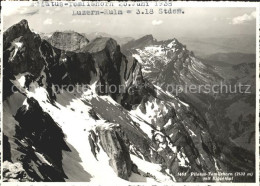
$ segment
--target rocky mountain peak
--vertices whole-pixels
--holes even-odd
[[[87,38],[80,34],[76,32],[71,31],[61,32],[57,31],[53,33],[51,37],[46,40],[53,46],[62,50],[71,51],[79,50],[85,47],[89,42],[89,41]]]
[[[12,26],[8,29],[5,31],[9,32],[8,31],[10,32],[11,31],[16,31],[16,32],[21,34],[21,35],[25,33],[26,32],[30,31],[29,24],[28,26],[28,21],[24,19],[22,20],[16,24]]]
[[[163,41],[165,40],[162,41],[158,41],[157,43],[154,43],[154,45],[159,45],[163,47],[167,50],[177,49],[182,50],[186,50],[186,46],[184,45],[175,38],[167,40]]]
[[[5,31],[3,35],[4,47],[4,63],[8,64],[12,73],[16,75],[20,73],[28,72],[34,75],[38,75],[42,69],[44,65],[44,60],[40,57],[40,53],[39,48],[41,44],[41,39],[39,35],[31,31],[28,25],[27,20],[22,20]]]
[[[92,41],[85,47],[80,51],[84,51],[83,52],[95,53],[99,52],[105,49],[109,49],[107,50],[111,51],[115,50],[117,46],[117,42],[113,39],[108,37],[101,37],[97,38]]]
[[[154,43],[156,41],[157,41],[153,36],[152,34],[148,34],[150,35],[146,35],[135,41],[148,45]]]
[[[23,36],[27,34],[31,33],[31,31],[28,25],[28,21],[24,19],[22,20],[16,24],[12,26],[5,31],[3,35],[4,48],[7,47],[7,43],[8,44],[15,39],[21,36]]]
[[[144,39],[149,40],[154,40],[154,38],[152,34],[147,34],[149,35],[146,35],[139,39],[142,40]]]
[[[25,19],[22,20],[17,24],[22,26],[26,29],[28,29],[29,28],[28,23],[29,22]]]
[[[153,36],[153,35],[149,34],[151,35],[146,35],[136,40],[129,41],[129,42],[122,46],[122,50],[125,55],[129,55],[129,49],[133,50],[136,49],[142,49],[147,46],[153,45],[153,44],[157,43],[157,41]]]

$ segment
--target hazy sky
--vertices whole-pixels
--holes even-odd
[[[137,15],[133,13],[129,15],[104,15],[72,16],[72,10],[97,10],[99,9],[94,7],[90,8],[67,8],[43,7],[39,8],[33,7],[13,7],[7,9],[3,8],[3,24],[4,30],[23,19],[27,19],[29,23],[30,28],[38,32],[48,33],[58,30],[73,30],[80,33],[105,32],[112,35],[138,37],[148,34],[153,34],[158,39],[166,39],[176,37],[217,37],[243,34],[247,34],[252,36],[256,34],[256,15],[255,8],[183,8],[185,13],[178,15],[174,14],[170,15],[166,15],[158,14],[158,8],[154,8],[154,15]],[[137,8],[128,8],[134,10]],[[101,8],[103,10],[109,8]]]

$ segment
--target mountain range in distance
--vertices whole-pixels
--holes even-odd
[[[205,38],[201,37],[196,39],[187,37],[180,37],[179,39],[184,45],[188,46],[189,50],[193,51],[196,55],[196,56],[202,60],[207,64],[215,65],[219,66],[220,65],[229,65],[229,64],[233,65],[246,62],[256,62],[255,56],[256,48],[254,45],[250,44],[255,41],[254,37],[247,35],[243,35],[241,36],[230,36],[210,38]],[[142,35],[138,38],[129,36],[130,37],[122,36],[117,36],[109,34],[102,32],[94,32],[90,33],[82,33],[80,34],[89,39],[90,41],[98,37],[109,37],[115,39],[120,46],[122,46],[130,42],[143,37]],[[45,39],[49,37],[54,33],[40,33],[41,37]]]
[[[188,46],[189,50],[193,51],[196,55],[198,57],[210,60],[229,63],[232,64],[240,64],[238,63],[248,62],[247,59],[249,58],[251,63],[256,60],[251,60],[255,55],[256,51],[256,46],[251,44],[255,42],[255,37],[248,35],[232,35],[234,36],[214,37],[208,38],[203,37],[195,38],[183,37],[179,37],[178,40],[185,45]],[[123,37],[113,36],[113,35],[100,32],[94,32],[89,34],[83,34],[90,40],[91,40],[97,37],[110,37],[116,40],[119,45],[123,45],[131,41],[136,40],[144,36],[134,37]],[[163,39],[166,40],[168,39]]]
[[[206,38],[200,37],[202,38],[196,38],[182,37],[181,36],[180,41],[188,46],[190,50],[194,51],[199,58],[205,59],[216,61],[229,63],[232,64],[236,64],[240,63],[247,62],[242,60],[239,58],[246,59],[248,58],[251,59],[254,57],[256,52],[256,45],[251,43],[255,43],[256,38],[252,36],[248,35],[243,35],[239,36],[233,35],[235,36],[218,37]],[[255,58],[254,61],[250,60],[251,62],[255,62]]]
[[[123,37],[111,35],[103,32],[94,32],[90,33],[77,33],[83,36],[89,40],[91,40],[89,41],[96,39],[94,38],[103,37],[107,37],[115,39],[119,45],[121,45],[125,44],[130,41],[135,39],[132,37]],[[42,38],[47,39],[52,36],[54,32],[50,33],[38,33],[40,34]],[[72,32],[76,33],[73,31],[64,31],[68,33],[74,33]],[[63,31],[55,31],[58,32],[65,32]]]

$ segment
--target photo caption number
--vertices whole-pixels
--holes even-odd
[[[142,10],[138,9],[136,10],[136,14],[154,14],[154,13],[153,9],[146,9]]]

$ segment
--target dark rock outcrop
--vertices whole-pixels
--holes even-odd
[[[9,79],[14,80],[16,75],[21,74],[25,74],[26,80],[25,84],[28,89],[30,84],[38,79],[40,80],[39,84],[46,87],[50,95],[53,95],[51,88],[52,84],[59,85],[90,83],[91,79],[95,79],[96,73],[93,57],[88,52],[73,52],[65,51],[55,48],[46,41],[41,39],[39,35],[31,31],[26,20],[22,20],[22,21],[8,29],[4,34],[4,53],[3,51],[4,59],[3,61],[4,65],[4,87],[5,85],[4,97],[10,95],[12,84]],[[45,84],[42,83],[44,78]]]
[[[4,65],[4,70],[8,70],[10,73],[3,73],[6,74],[12,73],[14,75],[27,72],[38,77],[45,63],[44,59],[42,58],[40,53],[39,48],[41,44],[41,40],[40,36],[32,32],[29,28],[27,20],[22,20],[22,21],[11,27],[4,32],[3,37],[4,44],[3,47],[3,53],[4,57],[3,61]]]
[[[144,103],[148,98],[151,95],[156,97],[156,92],[154,87],[150,82],[145,79],[144,78],[142,74],[142,68],[141,66],[136,59],[134,59],[133,63],[130,69],[129,68],[129,73],[127,77],[127,81],[128,83],[124,86],[126,86],[126,90],[121,101],[121,103],[126,109],[130,110],[135,106],[141,103]]]
[[[104,38],[97,38],[89,43],[88,45],[81,50],[81,52],[87,52],[92,55],[95,62],[95,66],[97,70],[99,80],[97,84],[97,92],[100,94],[110,94],[113,99],[117,100],[120,95],[120,90],[119,86],[123,84],[126,79],[127,69],[127,64],[128,62],[125,56],[121,53],[120,48],[116,41],[110,38]]]
[[[5,137],[5,151],[10,153],[5,153],[4,159],[5,163],[5,181],[11,181],[14,179],[19,179],[19,181],[63,181],[66,177],[62,167],[62,150],[70,151],[64,139],[64,135],[60,127],[53,120],[50,115],[44,112],[37,101],[33,98],[27,98],[27,104],[19,108],[15,117],[17,124],[14,129],[15,131],[15,136],[10,136],[10,138]]]
[[[128,147],[129,143],[124,133],[121,129],[119,125],[114,124],[110,123],[106,123],[104,124],[99,126],[98,125],[96,129],[100,142],[100,144],[103,149],[107,154],[110,159],[109,158],[109,163],[110,165],[119,177],[128,180],[128,179],[131,174],[132,170],[132,166],[133,164],[131,160]]]

